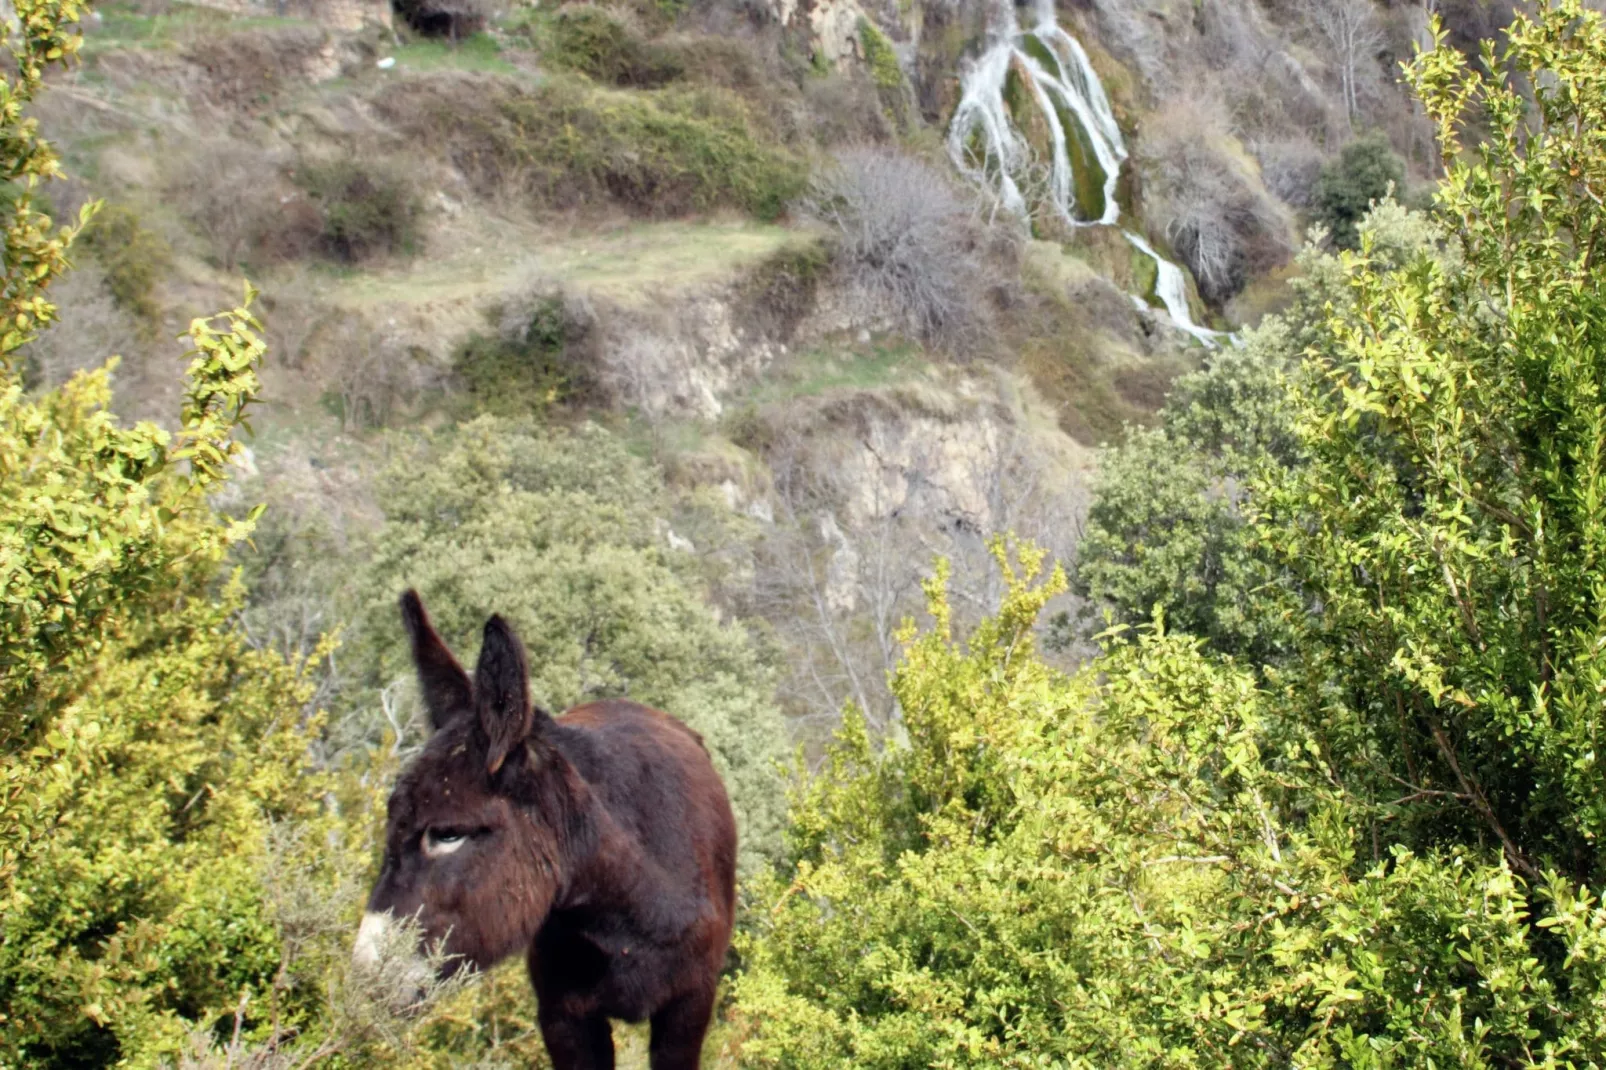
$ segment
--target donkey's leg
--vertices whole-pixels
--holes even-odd
[[[649,1054],[650,1070],[698,1070],[703,1042],[713,1010],[715,995],[712,987],[706,992],[699,991],[680,996],[651,1016],[651,1033]]]
[[[544,1041],[555,1070],[614,1070],[614,1051],[609,1020],[604,1016],[583,1017],[547,1017],[543,1015],[539,1021]]]

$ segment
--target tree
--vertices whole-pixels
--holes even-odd
[[[1450,229],[1456,264],[1424,257],[1398,271],[1381,271],[1372,241],[1339,261],[1348,300],[1334,305],[1299,383],[1295,427],[1310,461],[1286,480],[1257,488],[1258,526],[1275,557],[1297,577],[1319,611],[1299,616],[1303,701],[1355,794],[1369,800],[1380,833],[1414,846],[1482,841],[1502,849],[1511,867],[1535,882],[1550,868],[1596,883],[1605,875],[1598,846],[1606,827],[1606,799],[1597,747],[1606,664],[1605,569],[1598,549],[1606,532],[1606,412],[1599,401],[1606,383],[1606,294],[1599,259],[1606,242],[1606,24],[1574,0],[1554,0],[1512,23],[1503,58],[1485,45],[1487,76],[1474,72],[1435,25],[1435,49],[1420,56],[1410,76],[1442,140],[1445,170],[1436,211]],[[1469,121],[1485,124],[1487,140],[1464,151],[1458,133]]]
[[[1324,328],[1332,308],[1357,315],[1341,261],[1312,243],[1301,253],[1291,306],[1242,334],[1241,344],[1214,354],[1206,368],[1177,378],[1155,428],[1130,430],[1127,439],[1104,452],[1072,578],[1093,620],[1054,619],[1052,642],[1068,645],[1088,623],[1097,624],[1107,612],[1119,625],[1148,623],[1158,607],[1169,627],[1206,639],[1213,651],[1239,656],[1257,665],[1280,662],[1293,648],[1286,618],[1300,598],[1288,572],[1270,555],[1252,527],[1257,485],[1279,483],[1304,462],[1304,449],[1294,426],[1295,406],[1290,391],[1305,351],[1332,346]],[[1358,223],[1358,232],[1369,245],[1373,270],[1386,274],[1429,259],[1452,271],[1458,262],[1439,231],[1426,217],[1385,197]]]
[[[1318,179],[1314,208],[1316,221],[1328,227],[1335,245],[1340,249],[1355,250],[1359,241],[1356,226],[1372,206],[1393,191],[1397,194],[1401,192],[1405,176],[1404,165],[1381,133],[1374,133],[1351,142],[1344,147],[1338,159],[1325,164]]]
[[[1307,17],[1324,44],[1329,48],[1339,73],[1341,90],[1346,116],[1352,128],[1360,114],[1360,92],[1362,84],[1373,70],[1374,58],[1383,42],[1383,35],[1372,0],[1316,0],[1307,7]]]

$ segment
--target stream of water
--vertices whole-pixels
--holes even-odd
[[[986,50],[962,75],[961,98],[948,133],[948,150],[956,166],[973,180],[995,189],[1007,209],[1027,217],[1032,204],[1047,204],[1068,226],[1121,225],[1117,186],[1128,152],[1105,91],[1081,44],[1058,24],[1053,0],[1033,0],[1033,27],[1022,32],[1012,0],[998,0]],[[1209,346],[1224,336],[1194,322],[1187,302],[1185,277],[1178,266],[1160,255],[1141,235],[1123,228],[1126,239],[1157,266],[1154,294],[1175,326]],[[1041,162],[1014,120],[1013,113],[1027,106],[1026,94],[1049,138],[1049,159]],[[1139,307],[1149,307],[1145,297],[1134,297]]]

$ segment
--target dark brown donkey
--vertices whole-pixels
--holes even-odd
[[[697,1068],[733,921],[736,830],[726,792],[697,734],[664,713],[624,700],[581,705],[555,719],[530,703],[524,648],[500,616],[489,620],[472,682],[440,639],[414,591],[400,601],[423,694],[435,731],[422,753],[400,777],[390,798],[384,863],[357,940],[357,957],[372,957],[395,918],[416,917],[425,937],[464,964],[483,969],[516,952],[526,952],[544,1039],[556,1070],[588,1070],[614,1066],[609,1018],[651,1022],[651,1070]]]

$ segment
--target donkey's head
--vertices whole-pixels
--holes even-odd
[[[552,719],[530,703],[525,654],[518,638],[499,616],[488,620],[474,677],[470,679],[435,631],[416,592],[408,591],[400,601],[423,697],[434,731],[422,753],[400,776],[389,800],[384,862],[357,939],[355,954],[360,961],[377,958],[388,931],[398,919],[415,918],[425,940],[451,957],[448,969],[471,965],[482,968],[527,947],[552,906],[576,832],[575,782],[572,770],[543,737]]]

